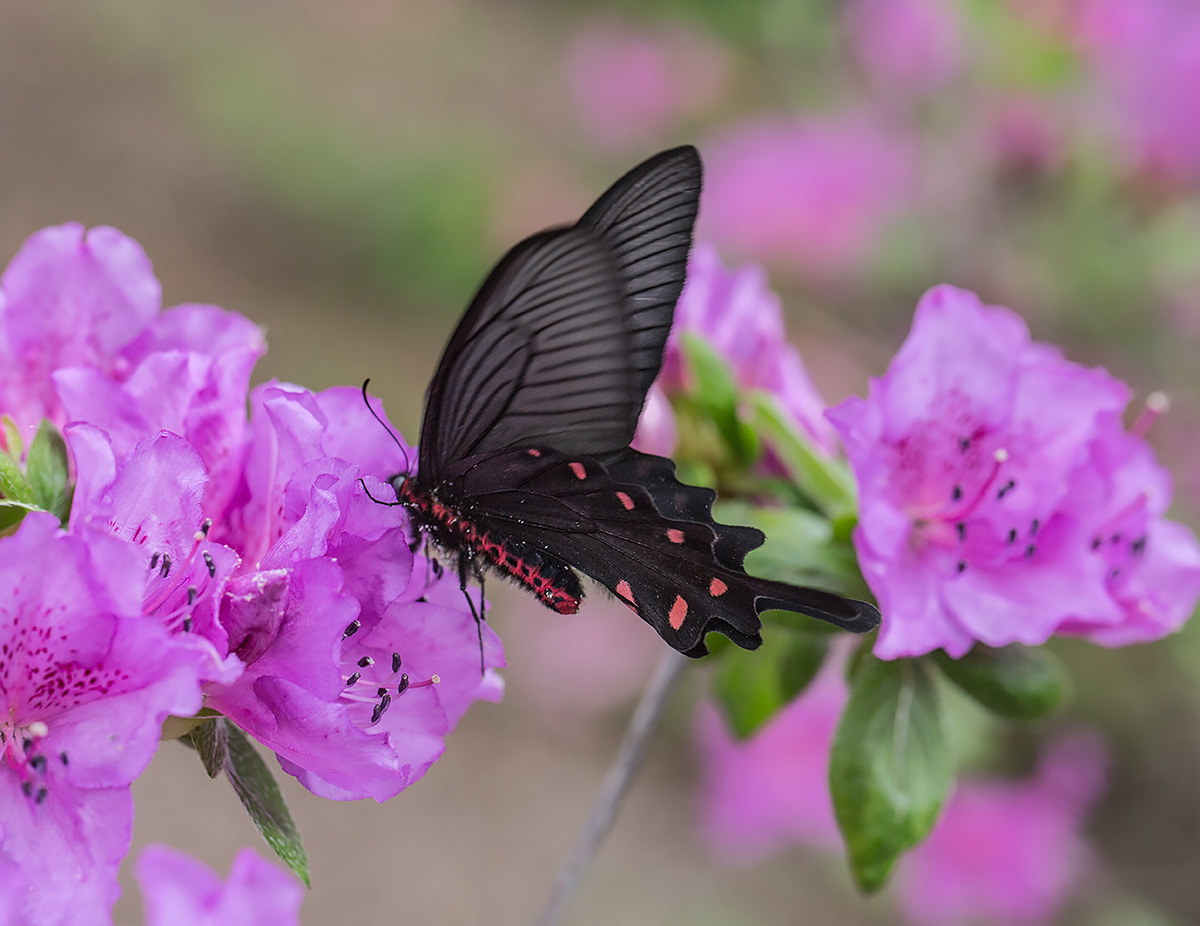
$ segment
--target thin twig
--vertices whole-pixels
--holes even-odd
[[[645,758],[648,745],[670,695],[689,660],[677,651],[669,649],[659,661],[634,711],[615,759],[607,774],[586,824],[570,855],[560,869],[555,886],[537,922],[537,926],[557,926],[605,837],[610,829]]]

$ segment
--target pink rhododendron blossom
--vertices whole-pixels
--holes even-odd
[[[1038,645],[1057,632],[1077,632],[1084,626],[1096,640],[1144,639],[1173,630],[1195,603],[1197,541],[1187,532],[1164,527],[1173,547],[1117,574],[1097,536],[1124,535],[1123,562],[1144,557],[1169,493],[1158,479],[1139,486],[1138,464],[1109,444],[1113,421],[1129,401],[1127,388],[1102,370],[1071,364],[1054,348],[1032,342],[1023,320],[1007,309],[983,306],[974,294],[943,285],[926,293],[918,306],[911,333],[882,378],[871,382],[869,399],[850,398],[828,413],[844,442],[860,488],[860,522],[853,538],[863,574],[879,600],[884,620],[874,652],[882,659],[919,655],[941,647],[958,658],[978,640],[994,647],[1014,642]],[[1128,478],[1123,504],[1129,506],[1147,492],[1137,511],[1096,504],[1095,480],[1109,487]],[[1149,594],[1143,585],[1155,568],[1172,574],[1162,597]]]
[[[207,662],[203,679],[230,682],[240,674],[242,662],[231,651],[229,636],[219,616],[228,580],[240,561],[236,552],[207,538],[210,523],[201,512],[208,476],[197,452],[185,439],[167,431],[143,441],[118,460],[107,434],[89,424],[75,423],[65,430],[78,473],[70,520],[71,531],[104,530],[136,546],[144,560],[143,612],[158,619],[168,632],[180,634],[179,644],[195,647]]]
[[[1200,179],[1200,69],[1200,6],[1178,0],[1086,0],[1078,4],[1071,21],[1075,38],[1093,69],[1101,92],[1097,103],[1130,166],[1185,180]]]
[[[366,409],[357,390],[339,389],[316,395],[296,387],[270,384],[255,389],[243,475],[228,509],[215,520],[211,536],[231,546],[243,559],[220,613],[235,652],[248,666],[233,684],[206,688],[208,702],[277,753],[284,768],[315,793],[332,798],[390,798],[423,774],[442,752],[444,736],[474,699],[498,699],[502,686],[492,671],[480,672],[479,631],[454,578],[439,579],[429,565],[410,551],[403,509],[373,502],[394,496],[385,480],[405,467],[404,454]],[[488,669],[502,664],[499,641],[483,626],[483,658]],[[332,454],[351,453],[356,463]]]
[[[61,425],[69,420],[85,420],[109,432],[121,456],[139,441],[165,428],[186,437],[196,448],[211,474],[221,481],[231,481],[245,420],[245,399],[251,368],[265,348],[261,331],[248,320],[212,306],[186,305],[160,313],[161,288],[139,244],[113,228],[86,229],[74,223],[44,229],[27,240],[0,279],[0,408],[29,430],[44,416]]]
[[[915,96],[930,93],[954,79],[962,69],[965,57],[957,6],[954,0],[853,0],[844,7],[844,20],[848,44],[858,66],[881,92]]]
[[[0,707],[4,763],[0,770],[0,833],[0,853],[19,866],[18,921],[41,924],[109,924],[110,910],[119,892],[115,875],[131,840],[133,808],[129,785],[153,758],[167,714],[191,715],[200,708],[199,659],[193,649],[178,645],[159,623],[141,614],[146,565],[137,547],[97,530],[78,536],[62,533],[53,515],[31,512],[13,537],[0,538]]]
[[[1083,818],[1104,785],[1105,750],[1102,744],[1090,736],[1076,735],[1051,745],[1033,779],[1020,781],[968,781],[955,790],[928,839],[901,860],[896,873],[900,907],[909,921],[920,926],[956,926],[961,923],[995,924],[999,926],[1035,926],[1052,921],[1085,869],[1090,855],[1079,833]]]
[[[709,104],[720,94],[726,71],[723,51],[711,41],[681,30],[653,33],[613,24],[592,24],[582,31],[570,45],[566,67],[568,84],[579,119],[591,138],[613,149],[645,143],[645,139],[667,135],[676,120]]]
[[[687,331],[702,336],[729,365],[738,384],[747,389],[760,389],[773,395],[794,421],[816,444],[831,453],[837,446],[836,434],[824,416],[826,405],[807,373],[798,352],[788,343],[780,299],[769,287],[764,269],[750,264],[733,271],[726,270],[715,248],[702,242],[696,246],[690,258],[686,283],[676,310],[675,323],[667,343],[658,384],[668,393],[687,387],[685,363],[679,339]]]
[[[858,115],[831,121],[765,120],[738,125],[705,145],[706,177],[698,230],[718,245],[754,259],[775,261],[816,276],[836,276],[852,269],[868,255],[884,228],[910,201],[915,180],[913,155],[908,138]]]
[[[278,867],[263,860],[250,848],[243,848],[233,860],[227,880],[223,882],[218,874],[189,855],[161,845],[151,845],[142,850],[136,865],[135,873],[142,891],[146,926],[299,926],[304,890],[299,881]]]
[[[747,865],[789,845],[800,844],[836,851],[841,845],[828,785],[828,761],[834,734],[848,694],[841,672],[841,660],[831,660],[811,686],[747,741],[735,741],[715,706],[703,704],[695,728],[702,762],[700,801],[702,827],[714,852],[729,861]]]

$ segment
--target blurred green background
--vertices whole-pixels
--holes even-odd
[[[767,255],[793,338],[827,401],[862,392],[902,340],[921,292],[949,281],[1023,313],[1038,339],[1060,343],[1073,360],[1106,366],[1143,396],[1163,388],[1174,403],[1151,437],[1177,478],[1177,516],[1196,524],[1200,478],[1195,462],[1200,403],[1193,362],[1200,335],[1200,173],[1138,146],[1118,119],[1127,87],[1091,59],[1070,29],[1071,2],[952,1],[958,31],[943,70],[914,91],[856,60],[846,5],[830,0],[539,2],[527,0],[177,2],[67,0],[7,6],[0,24],[0,254],[11,255],[37,227],[69,220],[117,226],[143,243],[164,286],[164,304],[211,301],[265,325],[271,349],[255,373],[319,388],[371,379],[397,425],[415,441],[422,393],[447,334],[489,266],[524,234],[572,219],[618,174],[663,146],[694,141],[729,178],[739,131],[754,120],[829,125],[870,118],[904,162],[887,210],[868,211],[863,241],[836,261]],[[580,620],[623,622],[613,641],[580,644],[620,677],[603,696],[571,710],[551,684],[557,616],[501,591],[496,621],[509,651],[509,698],[473,709],[428,778],[386,806],[332,804],[287,787],[314,863],[304,922],[525,923],[539,906],[611,757],[637,680],[653,659],[649,633],[619,609],[586,608]],[[1090,723],[1113,743],[1110,788],[1088,827],[1098,861],[1062,919],[1069,924],[1200,922],[1200,629],[1162,643],[1113,653],[1080,643],[1057,646],[1076,674],[1077,700],[1062,724]],[[839,862],[795,849],[753,870],[726,870],[711,859],[697,837],[689,706],[681,699],[570,923],[894,923],[889,900],[855,897]],[[169,744],[137,787],[136,845],[164,840],[226,871],[235,849],[259,841],[228,790],[210,783],[187,751]],[[609,125],[584,85],[606,79],[594,36],[646,36],[676,94],[633,126]],[[973,760],[1015,772],[1027,771],[1038,731],[991,731]],[[756,256],[745,238],[718,240],[730,261]],[[815,199],[802,207],[832,226],[840,204]],[[137,890],[127,890],[117,920],[139,921]]]

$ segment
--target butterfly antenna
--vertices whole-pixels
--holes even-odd
[[[367,390],[370,380],[369,378],[364,381],[362,388],[362,393],[365,404],[371,414],[387,432],[400,450],[405,460],[405,466],[404,475],[411,474],[411,463],[408,457],[406,449],[404,445],[388,424],[383,421],[373,408],[370,403]]]

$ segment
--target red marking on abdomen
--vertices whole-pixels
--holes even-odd
[[[622,491],[618,491],[616,494],[618,499],[626,510],[632,510],[634,507],[634,503],[631,497],[626,493]]]
[[[586,470],[583,464],[579,462],[572,462],[568,465],[578,480],[584,480],[586,477]]]
[[[666,534],[671,543],[680,544],[684,542],[684,534],[682,530],[672,528],[667,530]]]
[[[681,596],[677,596],[668,615],[668,620],[671,627],[676,630],[679,630],[683,623],[688,611],[688,607],[687,603]]]
[[[718,578],[714,577],[710,584],[709,590],[711,595],[715,597],[718,597],[727,591],[727,584]]]

